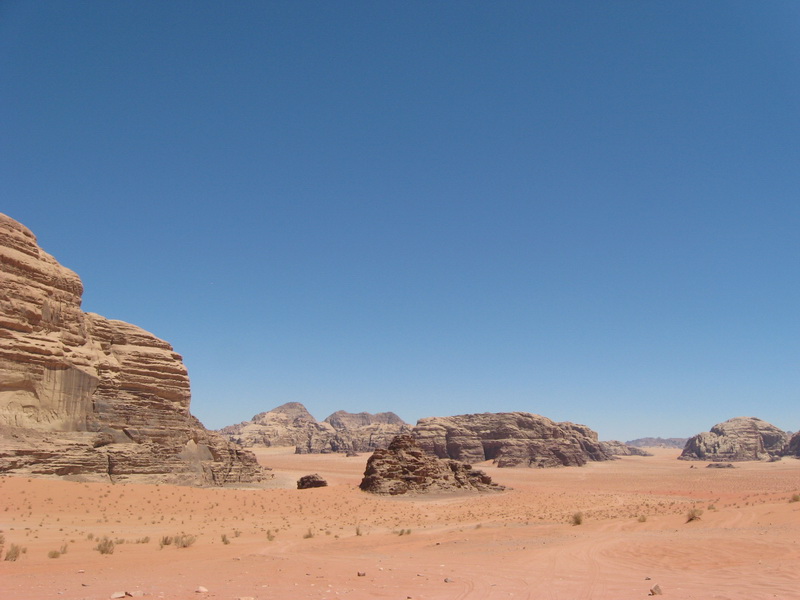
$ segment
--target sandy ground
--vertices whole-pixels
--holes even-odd
[[[261,462],[274,468],[275,478],[266,489],[201,489],[156,485],[117,485],[0,476],[0,522],[6,555],[12,544],[25,549],[17,561],[0,561],[0,599],[106,599],[121,591],[152,598],[283,599],[479,599],[615,600],[644,599],[657,583],[665,597],[687,599],[800,599],[800,502],[790,500],[800,492],[800,460],[740,464],[734,469],[716,469],[676,460],[677,451],[657,449],[654,457],[634,457],[577,468],[542,470],[484,468],[496,481],[514,489],[495,494],[402,498],[375,497],[357,490],[367,457],[309,456],[274,449],[260,453]],[[318,472],[331,483],[326,489],[294,490],[298,476]],[[195,538],[190,547],[162,546],[162,538],[184,534]],[[116,542],[110,555],[95,550],[104,536]],[[687,523],[687,513],[694,508],[703,511],[699,519]],[[571,524],[577,512],[583,515],[582,525]]]

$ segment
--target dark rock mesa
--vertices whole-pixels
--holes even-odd
[[[790,451],[789,435],[774,425],[754,417],[736,417],[716,425],[708,432],[700,433],[688,440],[680,457],[681,460],[696,460],[720,462],[755,461],[775,460]]]
[[[81,311],[82,282],[77,274],[63,266],[39,247],[33,233],[21,224],[0,213],[0,472],[40,476],[68,476],[117,482],[134,481],[216,485],[259,481],[266,476],[252,453],[237,448],[207,429],[189,412],[190,396],[189,378],[181,357],[170,345],[137,326]]]
[[[448,492],[464,490],[473,491],[501,491],[504,487],[493,483],[483,471],[475,470],[468,464],[450,459],[441,459],[425,451],[412,436],[407,434],[397,436],[386,449],[377,449],[368,460],[364,476],[360,485],[361,490],[377,494],[396,495],[413,493]]]

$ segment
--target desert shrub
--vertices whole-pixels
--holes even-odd
[[[362,530],[359,524],[358,526],[357,524],[355,532],[356,536],[362,536],[363,534]]]
[[[149,543],[150,539],[150,537],[149,536],[145,536],[145,537],[137,539],[135,543],[140,544],[144,544]]]
[[[94,549],[98,551],[101,554],[113,554],[115,545],[114,541],[109,538],[104,536],[98,543]]]
[[[789,501],[791,503],[800,502],[800,494],[793,494]],[[1,547],[2,543],[0,543],[0,545]]]
[[[303,536],[304,539],[309,539],[314,537],[314,534],[310,527],[308,530]]]
[[[275,534],[272,530],[268,530],[266,533],[266,534],[268,541],[273,541],[275,538]]]
[[[642,523],[647,521],[647,516],[645,515],[640,515],[637,520],[638,520],[638,522]]]
[[[196,540],[196,536],[182,533],[174,537],[174,545],[178,548],[187,548],[193,545]]]
[[[699,520],[703,512],[701,509],[695,508],[691,508],[687,513],[686,519],[686,523],[694,521]]]
[[[230,544],[230,541],[227,535],[226,534],[222,534],[221,536],[221,540],[223,544],[227,545]]]
[[[4,560],[12,562],[17,560],[21,555],[25,553],[25,548],[22,547],[16,544],[11,544],[5,556]]]
[[[174,538],[171,536],[162,536],[162,537],[159,543],[161,548],[165,546],[172,545]]]
[[[573,526],[581,525],[583,522],[584,516],[582,512],[576,512],[571,516],[570,521]]]
[[[67,544],[63,544],[60,548],[59,550],[60,554],[66,554],[67,552]]]
[[[61,553],[57,550],[52,550],[48,552],[48,558],[59,558],[61,555]]]

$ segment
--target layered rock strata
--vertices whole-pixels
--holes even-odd
[[[422,448],[439,457],[474,463],[490,460],[500,467],[542,467],[581,466],[590,461],[602,461],[614,458],[599,440],[596,432],[583,425],[566,422],[557,423],[545,417],[523,412],[507,413],[485,413],[420,419],[412,433]]]
[[[490,477],[483,472],[472,468],[469,464],[450,459],[441,459],[425,451],[411,435],[397,435],[387,449],[377,449],[368,460],[364,476],[360,485],[361,490],[376,494],[395,495],[414,493],[447,492],[467,490],[472,491],[501,491],[504,487],[493,483]]]
[[[688,440],[680,457],[681,460],[725,461],[759,461],[775,459],[786,453],[789,447],[789,435],[774,425],[754,417],[736,417],[712,427],[710,431],[698,434]]]
[[[82,282],[76,273],[64,267],[39,247],[31,230],[0,213],[0,472],[40,475],[67,475],[116,481],[146,481],[217,485],[258,481],[265,477],[253,454],[231,445],[222,437],[205,429],[189,412],[190,396],[189,378],[181,357],[170,345],[137,326],[81,311]]]
[[[326,453],[337,452],[350,453],[365,452],[387,447],[396,435],[410,430],[409,426],[393,413],[351,413],[340,411],[334,413],[322,422],[318,422],[301,403],[289,402],[269,411],[255,415],[251,420],[223,428],[219,432],[229,440],[243,447],[294,446],[297,453]]]

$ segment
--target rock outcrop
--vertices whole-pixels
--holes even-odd
[[[614,440],[610,441],[604,441],[602,444],[607,452],[609,454],[613,456],[653,456],[652,453],[646,451],[639,447],[629,445],[619,441]]]
[[[683,460],[697,460],[721,462],[770,460],[779,457],[785,453],[789,445],[789,437],[787,433],[773,425],[755,417],[736,417],[712,427],[710,431],[701,433],[688,440],[679,458]]]
[[[483,471],[475,470],[468,464],[450,459],[441,459],[425,451],[410,434],[396,436],[387,449],[377,449],[368,460],[364,476],[360,485],[361,490],[377,494],[397,495],[411,493],[448,492],[464,490],[477,491],[501,491],[503,487],[493,483]]]
[[[354,414],[342,411],[335,412],[322,422],[318,422],[301,403],[291,402],[255,416],[250,420],[223,428],[219,432],[229,440],[243,447],[294,446],[297,453],[322,453],[339,452],[348,453],[367,452],[380,448],[386,448],[396,435],[410,430],[409,426],[392,412],[375,414],[363,413]]]
[[[589,461],[602,461],[614,458],[598,439],[597,433],[585,426],[566,422],[557,423],[545,417],[523,412],[508,413],[488,413],[426,418],[418,421],[412,433],[422,448],[439,457],[474,463],[491,460],[500,467],[543,467],[580,466]]]
[[[63,266],[40,248],[31,230],[0,213],[0,472],[40,475],[71,475],[115,481],[145,481],[193,484],[217,484],[255,482],[265,477],[253,454],[230,445],[222,437],[206,430],[189,412],[190,396],[189,378],[181,357],[169,344],[136,326],[81,311],[82,282],[77,274]]]

